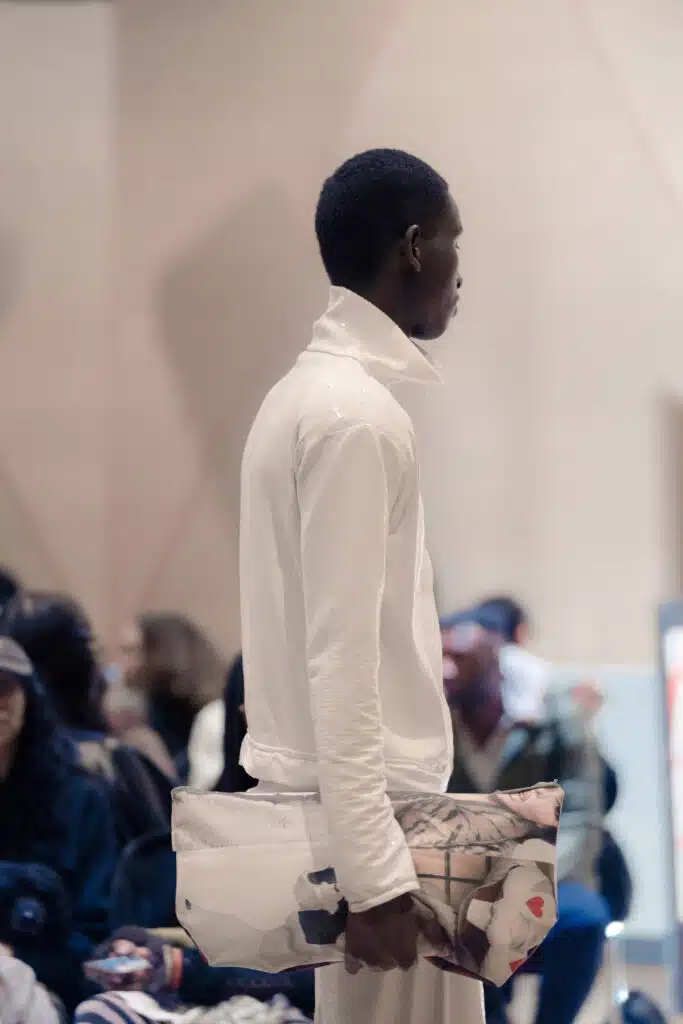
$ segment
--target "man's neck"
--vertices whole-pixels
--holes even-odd
[[[414,326],[407,312],[402,296],[397,294],[394,286],[380,279],[365,291],[359,293],[364,299],[376,307],[398,326],[409,339]]]

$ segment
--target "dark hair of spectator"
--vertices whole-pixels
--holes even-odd
[[[475,606],[474,612],[486,623],[485,628],[489,628],[500,634],[506,642],[513,643],[517,641],[519,628],[529,623],[528,614],[522,605],[511,597],[505,596],[498,596],[482,601]]]
[[[141,674],[140,687],[150,693],[163,693],[186,701],[198,709],[222,695],[225,683],[226,665],[223,657],[204,632],[197,624],[182,614],[174,613],[142,614],[138,620],[142,641],[146,667]]]
[[[68,807],[64,800],[64,786],[69,776],[78,769],[75,749],[60,728],[48,698],[35,678],[22,681],[26,699],[24,722],[8,777],[0,787],[0,820],[2,824],[0,844],[0,858],[4,860],[40,861],[44,851],[63,840],[68,830]]]
[[[224,695],[225,719],[223,750],[223,770],[215,789],[221,792],[245,792],[257,783],[242,767],[239,762],[240,750],[246,734],[246,723],[243,711],[245,697],[243,664],[241,654],[235,660],[228,675]]]
[[[0,567],[0,612],[3,608],[18,592],[20,587],[18,579],[10,570],[4,567]]]
[[[65,727],[106,734],[107,728],[102,706],[105,685],[96,651],[92,627],[84,611],[76,601],[68,596],[35,592],[17,595],[4,611],[3,632],[14,639],[24,650],[32,662],[37,675],[49,694],[61,722]]]

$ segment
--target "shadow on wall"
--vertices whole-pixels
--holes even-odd
[[[19,251],[15,240],[7,231],[0,229],[0,327],[13,311],[19,294],[20,264]],[[2,335],[0,330],[0,340]]]
[[[221,505],[236,530],[239,517],[239,469],[244,441],[254,415],[267,389],[290,365],[310,334],[311,309],[302,286],[300,264],[295,255],[306,251],[311,241],[287,204],[286,198],[273,187],[254,194],[172,266],[159,288],[158,305],[162,338],[192,425],[203,452],[203,477],[213,483]]]
[[[123,292],[130,285],[131,307],[120,309],[121,324],[136,322],[152,358],[146,369],[183,420],[176,426],[184,446],[192,448],[194,478],[182,489],[166,487],[160,473],[155,501],[163,532],[148,553],[149,530],[141,541],[132,522],[112,547],[116,618],[126,608],[165,604],[179,593],[188,612],[223,632],[228,618],[237,629],[237,550],[240,458],[247,429],[264,394],[310,339],[311,323],[324,306],[326,289],[313,234],[314,205],[323,177],[354,148],[398,142],[389,132],[358,136],[357,113],[407,0],[351,3],[340,20],[316,0],[276,4],[269,0],[206,0],[200,20],[184,0],[165,0],[165,4],[124,4],[119,34]],[[146,489],[125,469],[125,444],[121,444],[121,485],[129,510],[138,507]],[[127,419],[125,436],[134,443],[137,417],[152,417],[155,412],[142,401]],[[143,436],[158,444],[158,434],[145,428]]]
[[[50,538],[43,538],[43,532],[28,503],[24,500],[20,485],[8,468],[0,451],[0,522],[2,529],[0,540],[0,563],[12,565],[24,580],[42,580],[47,585],[60,589],[65,588],[65,579],[58,560],[53,554]],[[0,229],[0,354],[5,345],[20,345],[22,340],[19,333],[14,334],[8,325],[21,294],[20,278],[21,264],[19,245],[13,235],[5,229]],[[2,366],[0,362],[0,403],[4,398]],[[6,444],[11,442],[11,433],[5,432]]]

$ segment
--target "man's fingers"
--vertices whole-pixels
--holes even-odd
[[[362,965],[361,961],[347,953],[345,957],[345,970],[351,975],[356,975],[361,969],[363,965]]]
[[[430,919],[421,921],[420,929],[423,936],[433,949],[438,950],[443,950],[449,947],[449,940],[443,928],[435,917],[431,917]]]
[[[116,939],[112,945],[112,953],[117,956],[131,956],[135,955],[136,947],[134,943],[125,939]]]
[[[411,915],[405,922],[399,933],[395,937],[392,950],[393,956],[398,967],[403,970],[409,970],[414,966],[417,960],[418,921],[415,915]]]

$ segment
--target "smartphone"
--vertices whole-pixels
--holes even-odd
[[[139,974],[150,969],[150,962],[142,957],[113,956],[104,959],[92,961],[85,964],[85,970],[91,974],[121,977],[131,974]]]

